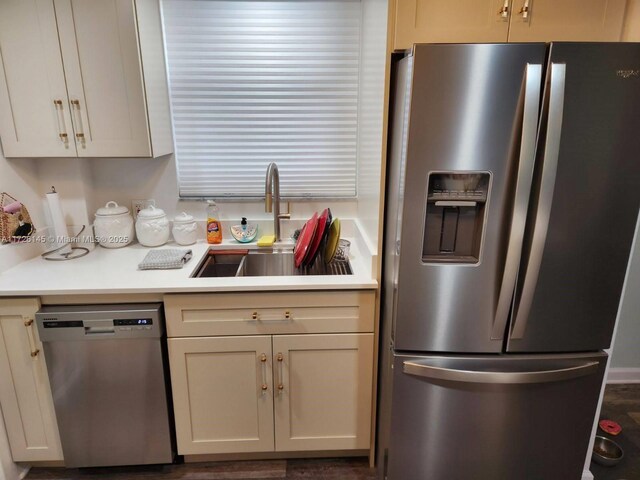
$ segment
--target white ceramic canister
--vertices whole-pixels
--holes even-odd
[[[186,213],[187,212],[183,212],[174,218],[172,232],[174,240],[181,245],[191,245],[196,243],[198,237],[197,224],[193,216]]]
[[[169,221],[164,211],[151,205],[138,213],[135,227],[138,240],[140,244],[150,247],[156,247],[164,244],[169,240],[170,232]]]
[[[105,206],[98,209],[95,214],[94,227],[95,235],[98,242],[102,247],[111,248],[118,248],[126,246],[133,241],[134,235],[134,222],[128,208],[124,206],[120,206],[114,201],[109,201]]]

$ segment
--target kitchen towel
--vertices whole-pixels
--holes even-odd
[[[153,250],[149,252],[138,266],[139,270],[160,269],[178,269],[183,267],[192,257],[192,249],[162,249],[160,250]]]

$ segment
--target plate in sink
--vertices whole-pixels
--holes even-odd
[[[312,217],[307,221],[303,227],[294,247],[294,255],[295,267],[299,268],[302,264],[304,260],[309,253],[309,248],[316,231],[319,219],[317,213],[314,213]]]

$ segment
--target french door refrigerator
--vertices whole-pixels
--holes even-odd
[[[385,233],[379,454],[382,476],[392,480],[484,480],[521,479],[568,480],[581,478],[607,357],[603,351],[610,343],[640,207],[640,44],[530,44],[418,45],[394,67]]]

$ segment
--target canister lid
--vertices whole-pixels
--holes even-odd
[[[164,210],[151,205],[150,206],[142,210],[138,213],[137,218],[150,219],[158,218],[166,216]]]
[[[194,221],[194,217],[186,212],[182,212],[174,218],[174,223],[182,224],[185,223],[191,223]]]
[[[96,216],[104,216],[119,215],[129,213],[129,209],[124,206],[120,206],[114,201],[110,201],[103,207],[99,208],[96,212]]]

